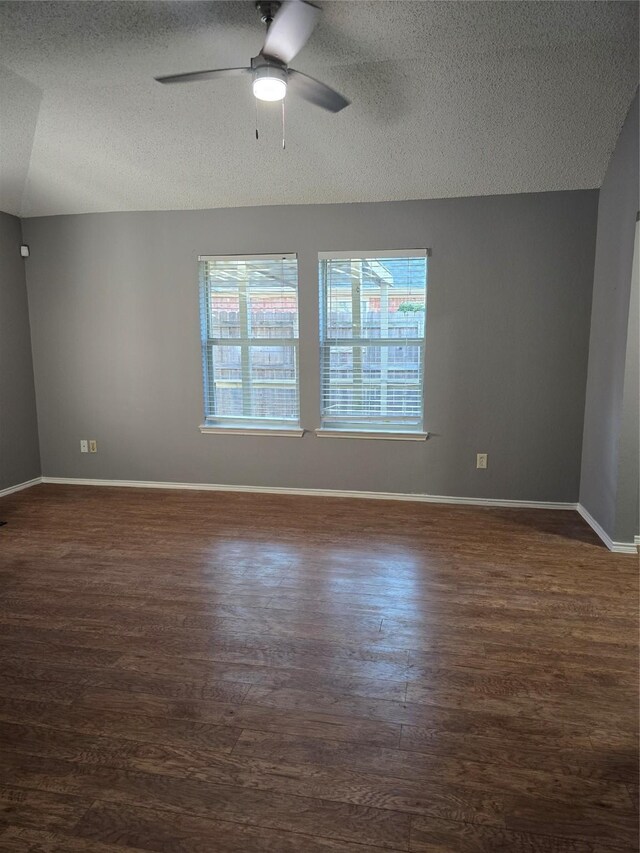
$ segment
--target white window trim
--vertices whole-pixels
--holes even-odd
[[[306,431],[299,426],[300,412],[300,377],[299,354],[299,338],[278,339],[274,338],[225,338],[221,339],[211,338],[203,338],[201,329],[202,360],[206,359],[205,350],[212,345],[239,345],[280,346],[284,343],[294,347],[296,366],[296,378],[289,381],[296,386],[298,394],[298,420],[290,422],[291,427],[284,423],[269,424],[268,420],[248,419],[246,423],[241,422],[236,424],[228,417],[213,418],[199,426],[200,432],[204,434],[210,433],[243,435],[273,435],[302,437]],[[294,260],[298,270],[298,253],[262,253],[258,254],[198,255],[198,263],[210,261]],[[299,281],[296,277],[296,291],[298,322],[299,324]],[[243,376],[241,383],[245,381]]]
[[[320,428],[315,430],[316,436],[320,438],[343,438],[373,440],[426,441],[429,437],[429,433],[420,431],[385,431],[381,430],[371,431],[361,430],[363,431],[346,430],[327,428]]]
[[[236,426],[228,425],[222,425],[218,426],[209,424],[203,424],[198,428],[202,434],[235,435],[262,436],[291,437],[302,438],[306,431],[304,428],[292,428],[290,429],[278,427],[253,427],[241,425]]]
[[[425,335],[419,340],[407,339],[409,344],[420,346],[423,372],[423,405],[422,419],[418,429],[403,431],[400,427],[386,431],[382,428],[371,431],[359,429],[351,422],[348,429],[340,429],[321,417],[325,424],[314,432],[318,437],[333,438],[353,438],[424,441],[429,437],[429,432],[424,432],[424,380],[426,349],[426,328]],[[433,252],[430,248],[396,249],[391,250],[318,252],[318,270],[322,261],[348,259],[355,260],[383,258],[430,258]],[[355,341],[364,345],[370,345],[374,339],[349,339],[332,339],[331,345],[353,346]],[[320,321],[322,323],[325,295],[320,270],[318,274],[321,294]],[[321,339],[321,350],[323,344]]]
[[[242,254],[220,255],[198,255],[198,261],[214,261],[219,260],[223,261],[248,260],[297,260],[297,253],[264,253],[262,254]]]
[[[427,248],[422,248],[414,249],[398,249],[383,251],[379,250],[371,251],[354,251],[318,252],[318,260],[347,259],[359,260],[361,259],[396,258],[410,258],[431,257],[431,249]]]

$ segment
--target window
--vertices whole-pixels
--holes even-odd
[[[427,250],[399,252],[320,255],[321,314],[321,409],[323,429],[352,432],[415,433],[423,437],[423,373],[425,338],[427,267]]]
[[[200,257],[199,264],[205,422],[202,428],[261,429],[296,428],[299,422],[297,261],[295,255]]]

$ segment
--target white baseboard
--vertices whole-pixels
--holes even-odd
[[[0,490],[0,497],[6,496],[18,491],[29,488],[42,482],[42,477],[37,477],[33,479],[8,487],[4,489]]]
[[[141,488],[178,489],[209,491],[240,492],[308,496],[407,501],[500,507],[535,508],[566,510],[576,510],[576,503],[568,503],[447,496],[419,494],[299,488],[275,487],[197,483],[186,483],[147,481],[109,480],[49,477],[44,476],[41,481],[46,483]]]
[[[401,493],[294,488],[217,484],[95,479],[52,477],[42,476],[0,491],[0,497],[22,490],[41,483],[72,485],[210,491],[256,493],[383,500],[391,500],[493,507],[534,508],[561,510],[576,510],[597,534],[611,552],[633,554],[639,553],[640,536],[636,536],[633,542],[617,542],[612,540],[601,526],[581,504],[569,502],[532,501]]]
[[[634,554],[638,554],[638,544],[640,544],[640,537],[635,537],[634,542],[621,542],[613,541],[602,527],[585,508],[581,504],[577,504],[577,511],[591,527],[604,543],[610,551],[617,553]]]

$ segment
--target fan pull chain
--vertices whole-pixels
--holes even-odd
[[[285,142],[285,99],[282,99],[281,103],[282,105],[282,148],[284,151],[286,147]]]
[[[258,102],[257,98],[254,98],[255,104],[255,123],[256,127],[255,131],[256,139],[257,141],[259,139],[258,124]]]

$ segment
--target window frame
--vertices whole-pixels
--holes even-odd
[[[203,399],[203,421],[199,427],[201,434],[269,435],[300,437],[306,432],[300,425],[300,415],[299,324],[300,320],[298,254],[282,253],[198,255],[198,277]],[[295,265],[295,277],[296,319],[297,337],[260,338],[251,336],[249,325],[249,287],[245,286],[243,295],[242,284],[238,286],[240,337],[220,337],[211,335],[211,310],[207,306],[208,285],[203,270],[203,263],[209,261],[283,261],[293,261]],[[296,388],[297,418],[285,418],[257,417],[253,415],[221,415],[207,412],[210,396],[214,387],[214,350],[216,346],[240,347],[240,390],[251,386],[251,347],[291,347],[294,354],[295,378],[288,381],[274,380],[268,384],[275,388]]]
[[[424,430],[425,408],[426,325],[426,306],[428,282],[428,259],[432,256],[429,248],[389,250],[319,252],[318,257],[319,310],[320,409],[321,426],[314,431],[317,436],[323,438],[348,438],[425,441],[430,434]],[[328,285],[326,273],[326,262],[343,260],[348,261],[424,257],[426,262],[425,273],[425,324],[422,338],[372,338],[363,336],[347,338],[328,338],[325,333],[328,311]],[[414,345],[420,347],[421,389],[421,418],[415,425],[398,423],[394,425],[391,420],[384,421],[373,416],[359,418],[330,418],[325,416],[325,348],[330,346],[361,347],[380,345],[382,341],[385,346],[404,345]],[[352,289],[351,300],[355,307],[355,295]],[[359,303],[356,310],[352,308],[354,314],[361,312]]]

